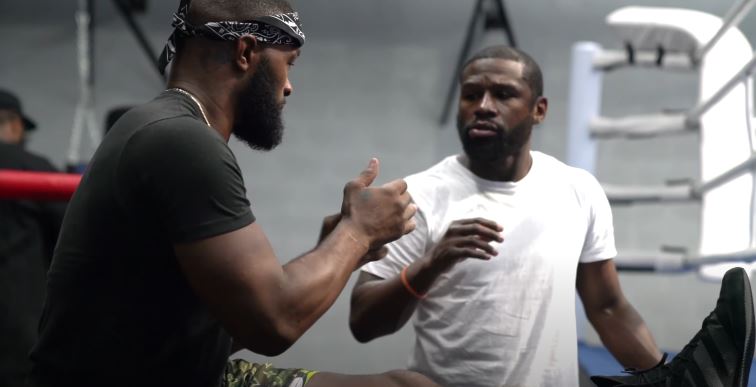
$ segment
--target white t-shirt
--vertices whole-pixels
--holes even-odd
[[[489,261],[470,259],[460,262],[436,281],[425,299],[418,304],[413,321],[416,334],[415,347],[408,368],[428,375],[444,386],[488,387],[497,386],[578,386],[577,343],[575,313],[575,289],[577,265],[616,257],[611,210],[606,196],[597,180],[588,172],[568,166],[548,155],[532,151],[533,164],[526,177],[517,182],[498,182],[481,179],[461,164],[456,156],[450,156],[426,171],[407,177],[408,190],[418,207],[416,230],[390,245],[386,259],[366,265],[362,270],[383,278],[396,277],[403,268],[421,257],[438,243],[453,220],[483,216],[503,226],[503,243],[493,243],[499,254]]]

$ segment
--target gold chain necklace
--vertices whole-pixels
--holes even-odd
[[[206,114],[202,105],[196,97],[189,92],[181,88],[177,87],[168,89],[170,91],[174,91],[178,92],[187,96],[198,106],[202,116],[204,120],[208,126],[211,126],[208,118]]]

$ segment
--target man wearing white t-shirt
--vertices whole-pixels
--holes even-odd
[[[352,294],[350,326],[357,340],[364,342],[398,331],[414,312],[415,346],[408,368],[424,373],[442,385],[474,387],[511,386],[578,386],[578,378],[575,296],[576,287],[589,319],[608,349],[624,366],[639,369],[654,367],[662,357],[643,320],[624,297],[612,258],[617,255],[614,243],[612,216],[607,198],[597,180],[587,172],[566,165],[552,157],[530,149],[532,127],[542,122],[547,112],[539,66],[526,54],[511,47],[495,46],[477,53],[463,68],[457,125],[465,154],[450,156],[427,170],[407,177],[408,190],[417,206],[416,231],[389,245],[388,258],[365,265]]]

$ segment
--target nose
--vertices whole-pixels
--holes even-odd
[[[476,116],[481,117],[487,117],[494,116],[496,113],[493,99],[490,94],[491,93],[486,92],[482,97],[476,107],[475,112]]]
[[[287,78],[284,88],[283,92],[285,97],[288,97],[293,91],[293,87],[289,79]]]

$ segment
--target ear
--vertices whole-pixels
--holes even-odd
[[[262,48],[261,44],[257,39],[257,38],[251,35],[244,35],[237,40],[234,53],[234,62],[244,73],[255,67],[259,59],[259,53]]]
[[[541,124],[545,119],[547,114],[548,106],[548,99],[542,96],[538,97],[533,106],[532,114],[534,119],[534,124]]]

